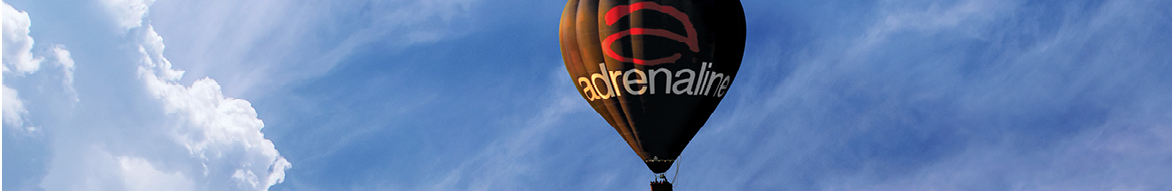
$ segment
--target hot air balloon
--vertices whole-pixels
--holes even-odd
[[[645,163],[652,172],[660,174],[668,170],[689,142],[703,125],[728,91],[741,63],[745,43],[746,25],[743,10],[739,0],[570,0],[565,7],[560,24],[559,38],[565,65],[580,95],[614,128]]]

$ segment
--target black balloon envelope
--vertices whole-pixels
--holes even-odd
[[[653,172],[662,173],[669,169],[681,152],[704,124],[730,88],[741,62],[744,49],[746,29],[745,17],[740,2],[736,0],[670,0],[658,1],[570,0],[564,10],[560,25],[560,44],[566,67],[579,93],[622,136]]]

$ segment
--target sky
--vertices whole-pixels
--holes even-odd
[[[405,0],[365,1],[287,0],[3,0],[3,190],[643,190],[654,177],[626,143],[577,93],[563,66],[558,41],[558,23],[565,1]],[[743,0],[747,21],[747,42],[741,69],[725,99],[669,172],[679,190],[1168,190],[1172,189],[1171,1],[1156,0],[1116,1],[938,0],[882,1],[809,1]]]

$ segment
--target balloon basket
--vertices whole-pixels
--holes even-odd
[[[657,177],[654,181],[650,182],[650,186],[652,191],[672,191],[673,189],[673,185],[666,178],[664,174],[658,173],[659,177]]]
[[[651,190],[654,191],[672,191],[673,187],[671,183],[667,181],[663,180],[657,180],[659,181],[654,181],[650,183]]]

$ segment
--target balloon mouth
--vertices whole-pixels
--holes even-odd
[[[673,164],[674,160],[671,159],[667,160],[661,159],[663,160],[652,159],[650,160],[645,160],[645,162],[649,169],[655,173],[663,173],[667,171]]]

